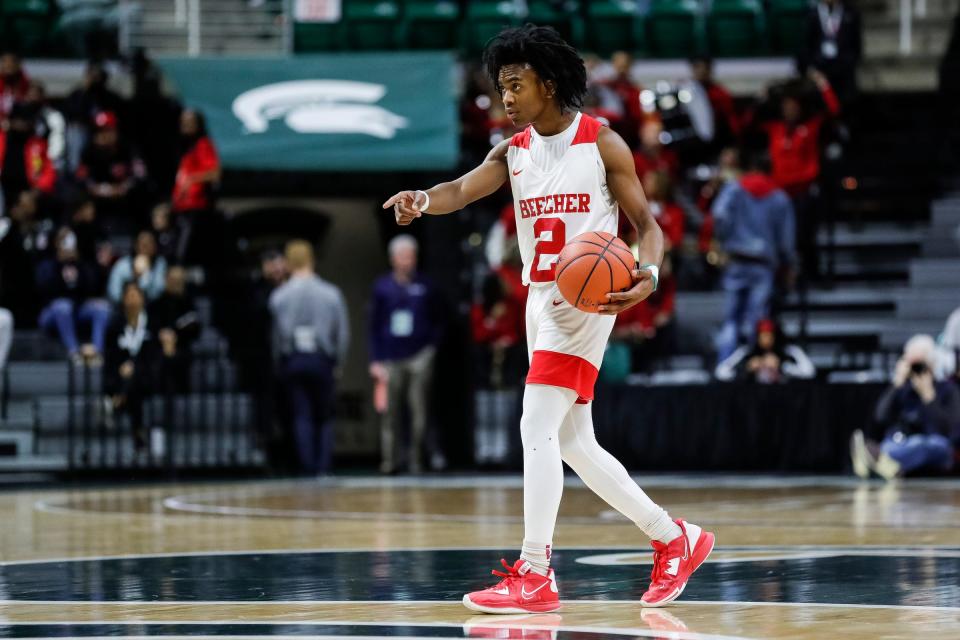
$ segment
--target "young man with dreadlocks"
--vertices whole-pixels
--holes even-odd
[[[519,560],[494,573],[503,579],[495,586],[465,595],[462,602],[470,609],[490,613],[546,612],[560,608],[555,576],[550,566],[551,546],[564,480],[561,460],[566,462],[594,492],[635,523],[651,540],[655,551],[651,585],[640,601],[644,606],[661,606],[679,597],[691,575],[704,561],[714,546],[714,535],[682,520],[673,520],[638,487],[621,464],[596,442],[589,401],[616,314],[644,300],[655,290],[663,251],[662,233],[651,214],[635,171],[630,149],[616,133],[578,110],[587,87],[583,59],[551,28],[529,25],[505,30],[488,44],[483,63],[498,89],[509,118],[526,129],[494,147],[482,164],[458,179],[421,191],[400,191],[382,205],[394,208],[397,224],[406,225],[425,214],[438,215],[454,212],[495,191],[509,178],[517,213],[518,240],[524,264],[524,282],[530,286],[526,316],[530,368],[526,383],[520,427],[524,451],[524,539]],[[639,232],[641,267],[634,272],[634,287],[624,293],[612,293],[598,315],[583,313],[566,303],[556,289],[554,273],[556,258],[568,239],[589,231],[617,232],[618,212],[621,208]]]

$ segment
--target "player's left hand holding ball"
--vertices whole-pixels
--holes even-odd
[[[416,191],[401,191],[384,202],[383,209],[394,207],[396,221],[398,225],[404,226],[408,225],[416,218],[420,217],[422,214],[420,210],[425,203],[424,193]]]
[[[598,313],[606,315],[614,315],[635,305],[647,298],[655,291],[654,275],[646,269],[635,269],[632,273],[634,280],[634,285],[630,290],[623,292],[615,292],[608,294],[608,303],[597,307]]]

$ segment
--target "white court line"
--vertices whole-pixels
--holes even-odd
[[[115,621],[43,622],[25,622],[3,623],[10,626],[81,625],[119,625],[128,626],[151,625],[238,625],[248,626],[263,625],[268,626],[281,625],[304,626],[359,626],[366,627],[399,626],[456,628],[462,630],[465,623],[394,621],[364,622],[344,621],[316,621],[276,620],[272,619],[268,622],[246,621],[228,621],[220,622],[198,621],[163,621],[143,620],[120,622]],[[676,631],[666,632],[649,629],[560,625],[556,626],[518,623],[508,624],[493,618],[489,624],[476,626],[492,626],[510,628],[545,630],[572,633],[582,633],[620,635],[661,638],[668,637],[677,640],[748,640],[743,636],[728,636],[685,631]],[[337,640],[343,640],[351,636],[336,636]],[[162,638],[166,636],[149,636],[153,638]]]
[[[907,605],[885,604],[791,602],[684,600],[676,600],[667,611],[680,615],[683,611],[673,611],[672,607],[687,605],[705,606],[776,607],[803,607],[840,609],[847,608],[863,609],[919,611],[953,613],[960,612],[960,606]],[[164,605],[168,604],[173,606],[198,605],[224,606],[229,605],[266,605],[275,603],[267,600],[207,601],[100,601],[93,600],[69,601],[0,600],[0,605],[14,605],[33,604],[49,606],[58,604],[62,605],[119,606]],[[282,606],[300,605],[406,605],[427,606],[461,604],[461,599],[449,600],[326,600],[275,601]],[[641,600],[601,600],[577,599],[563,601],[564,604],[573,605],[632,605],[642,608]],[[179,621],[164,621],[165,624],[180,623]],[[269,623],[283,624],[271,618]],[[339,621],[335,624],[353,624],[349,622]],[[130,621],[131,625],[141,621]],[[321,624],[319,621],[310,624]]]
[[[457,545],[451,546],[400,547],[306,548],[260,549],[165,552],[130,554],[98,555],[0,561],[0,567],[6,566],[143,559],[154,559],[188,557],[246,556],[251,555],[362,553],[383,552],[478,551],[503,551],[506,547],[502,545]],[[803,553],[836,552],[840,555],[855,555],[859,552],[863,556],[900,555],[924,557],[939,557],[940,552],[946,552],[945,557],[954,557],[951,552],[960,552],[960,547],[953,545],[898,546],[894,545],[725,545],[716,547],[715,551],[777,551]],[[566,545],[556,548],[557,552],[570,551],[617,550],[629,555],[647,553],[649,549],[639,548],[635,551],[627,551],[629,545]]]

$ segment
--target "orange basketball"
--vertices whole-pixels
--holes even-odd
[[[636,264],[633,254],[626,244],[614,235],[604,232],[588,232],[577,236],[567,243],[560,254],[556,267],[556,280],[559,291],[568,303],[585,312],[596,313],[598,306],[607,302],[607,294],[629,290],[633,284],[632,272]]]

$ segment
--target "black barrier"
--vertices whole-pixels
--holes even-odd
[[[661,386],[598,386],[593,411],[596,435],[600,444],[609,449],[631,470],[777,471],[838,472],[847,468],[849,438],[852,432],[869,424],[875,404],[886,385],[879,383],[857,383],[795,382],[767,385],[746,382]]]
[[[102,368],[71,364],[68,370],[67,396],[64,407],[49,403],[37,408],[40,439],[49,441],[64,436],[69,471],[111,471],[146,470],[172,475],[185,470],[250,469],[262,468],[267,464],[257,433],[262,401],[256,390],[242,389],[233,364],[221,355],[196,354],[189,365],[187,383],[178,385],[159,385],[145,391],[142,398],[142,420],[136,420],[129,405],[115,403],[102,386]]]

